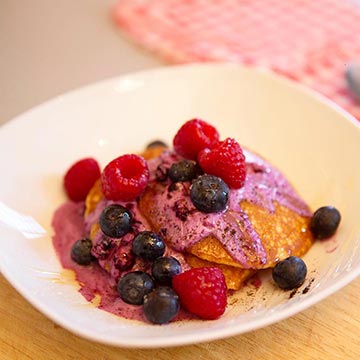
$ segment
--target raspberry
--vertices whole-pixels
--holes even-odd
[[[138,195],[143,191],[147,184],[149,179],[149,170],[146,162],[143,157],[133,154],[125,154],[111,161],[105,168],[101,176],[102,190],[106,199],[111,200],[130,201],[135,200]]]
[[[190,312],[204,319],[217,319],[224,313],[227,303],[227,289],[225,279],[223,273],[219,268],[209,267],[205,267],[201,268],[193,268],[174,277],[172,282],[174,290],[176,291],[180,298],[181,305]]]
[[[216,144],[219,140],[219,134],[215,128],[211,125],[204,121],[200,119],[193,119],[186,122],[178,131],[173,140],[174,150],[180,155],[188,159],[196,160],[199,152],[200,151],[205,148],[210,148]]]
[[[65,190],[68,196],[71,200],[76,202],[85,200],[86,197],[90,190],[93,186],[96,180],[100,178],[100,169],[99,165],[95,159],[91,158],[86,158],[78,161],[71,166],[66,173],[64,177],[64,184]]]
[[[246,174],[246,170],[245,157],[241,148],[237,141],[231,138],[228,138],[221,142],[220,142],[211,149],[204,149],[199,153],[198,160],[201,168],[206,173],[217,176],[224,180],[229,187],[237,189],[242,187],[244,185]]]

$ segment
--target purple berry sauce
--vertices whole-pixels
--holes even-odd
[[[71,259],[70,255],[72,246],[75,241],[87,235],[87,233],[83,215],[84,211],[84,203],[75,203],[70,201],[65,203],[57,209],[54,215],[52,223],[55,233],[53,240],[53,244],[63,268],[73,270],[80,287],[79,291],[84,296],[86,300],[91,301],[99,294],[101,300],[97,306],[101,309],[127,319],[138,320],[144,322],[148,322],[143,314],[142,306],[129,305],[122,301],[118,295],[116,288],[117,279],[110,274],[95,261],[91,265],[83,266],[77,264]],[[182,309],[173,321],[177,321],[181,320],[195,318]],[[187,267],[182,256],[169,249],[165,252],[166,256],[174,256],[183,263],[181,265]],[[148,270],[145,265],[138,262],[131,270]]]

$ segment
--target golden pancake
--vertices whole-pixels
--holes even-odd
[[[95,210],[96,207],[100,200],[104,198],[101,188],[101,181],[102,180],[98,179],[93,186],[89,192],[85,200],[85,211],[84,216],[87,217],[91,212]]]
[[[186,254],[185,258],[188,264],[192,267],[198,268],[199,267],[216,267],[221,269],[224,275],[228,289],[233,290],[239,290],[246,280],[256,273],[256,270],[246,269],[242,269],[238,267],[235,267],[221,264],[204,260],[190,254]]]
[[[167,149],[167,147],[163,146],[154,146],[144,150],[140,155],[146,160],[152,159],[158,157],[163,151]]]
[[[300,256],[304,255],[309,249],[313,242],[313,237],[310,231],[309,226],[310,219],[300,215],[281,205],[275,203],[275,211],[272,213],[261,207],[246,201],[242,201],[241,207],[248,216],[254,229],[260,237],[266,252],[267,258],[266,263],[256,268],[259,269],[272,267],[279,261],[286,258],[291,255]],[[191,247],[187,251],[200,258],[208,261],[242,268],[241,264],[237,263],[228,253],[217,239],[213,236],[208,236]]]
[[[242,209],[246,212],[255,230],[259,235],[261,239],[267,255],[267,262],[262,268],[272,267],[279,261],[292,255],[300,257],[308,251],[313,243],[314,239],[309,227],[310,223],[310,217],[306,216],[302,216],[286,207],[275,202],[275,212],[271,213],[260,207],[245,201],[241,203]]]

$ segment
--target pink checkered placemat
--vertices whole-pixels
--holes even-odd
[[[217,61],[227,61],[267,67],[313,88],[333,100],[354,115],[360,120],[360,106],[348,91],[344,75],[346,65],[355,60],[360,60],[360,0],[121,0],[113,7],[115,22],[139,44],[159,54],[168,61],[174,63]]]

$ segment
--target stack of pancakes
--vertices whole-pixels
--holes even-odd
[[[247,279],[259,270],[274,267],[277,262],[291,255],[299,257],[306,253],[313,243],[313,237],[309,228],[310,216],[305,216],[282,205],[275,202],[273,212],[257,204],[243,199],[239,204],[242,211],[246,214],[259,237],[266,254],[264,261],[252,262],[250,267],[240,263],[231,256],[219,240],[212,234],[204,237],[184,250],[183,254],[188,264],[192,267],[200,267],[207,266],[220,268],[224,273],[228,289],[238,290]],[[157,205],[154,199],[154,191],[165,191],[167,186],[151,181],[140,198],[138,204],[140,211],[150,225],[152,231],[157,232],[164,228],[164,224],[160,224],[154,213]],[[103,197],[101,190],[100,182],[97,182],[88,195],[86,203],[85,217],[92,212]],[[142,154],[147,160],[158,156],[164,150],[163,146],[147,150]],[[96,223],[91,228],[90,238],[94,238],[100,226]],[[162,235],[166,243],[171,243],[170,239],[166,239],[166,230]],[[259,258],[254,246],[254,258]]]

